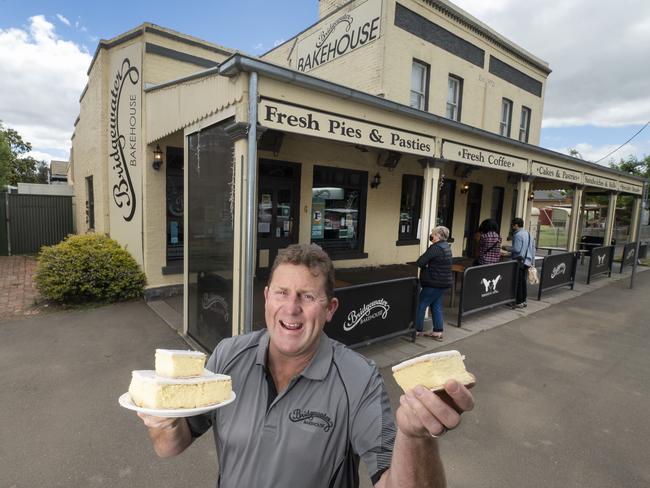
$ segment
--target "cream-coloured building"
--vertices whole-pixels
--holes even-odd
[[[428,0],[370,0],[343,2],[322,0],[320,22],[258,59],[148,24],[100,45],[92,63],[73,140],[73,162],[80,232],[92,227],[121,241],[144,266],[150,298],[182,283],[184,291],[184,330],[209,348],[223,337],[250,329],[254,319],[253,289],[264,281],[277,250],[293,242],[315,242],[325,248],[340,269],[413,262],[426,248],[429,229],[440,224],[450,227],[454,256],[473,255],[473,236],[481,220],[495,217],[505,237],[513,216],[529,217],[533,189],[573,189],[574,200],[567,250],[576,250],[580,232],[579,209],[585,192],[607,192],[611,198],[606,237],[611,235],[618,193],[635,195],[635,219],[639,216],[644,180],[538,147],[548,64],[521,49],[449,2]]]

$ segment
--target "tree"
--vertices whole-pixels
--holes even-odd
[[[9,144],[4,139],[0,137],[0,190],[1,192],[9,182],[9,178],[10,172],[9,162],[11,158],[11,150]]]
[[[645,158],[640,161],[636,155],[631,155],[626,159],[622,159],[617,163],[613,161],[610,163],[610,167],[637,176],[643,177],[647,179],[650,178],[650,156],[645,156]]]
[[[23,140],[21,135],[13,129],[7,128],[0,121],[0,182],[2,182],[2,171],[4,170],[8,175],[4,184],[15,185],[19,182],[30,183],[47,183],[47,177],[48,169],[47,164],[43,161],[38,161],[32,157],[24,155],[32,150],[32,144]]]

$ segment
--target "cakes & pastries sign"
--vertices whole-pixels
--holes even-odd
[[[332,19],[328,18],[317,26],[318,30],[299,40],[295,49],[295,59],[294,66],[298,71],[307,72],[373,42],[380,37],[382,0],[368,0],[355,8]]]
[[[360,145],[380,148],[403,153],[432,157],[434,152],[434,138],[426,135],[349,118],[340,115],[322,112],[311,108],[298,106],[266,99],[262,99],[259,106],[259,118],[260,124],[268,128],[318,137]]]

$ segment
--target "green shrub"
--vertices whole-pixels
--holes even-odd
[[[115,241],[102,234],[88,234],[84,235],[72,235],[57,245],[43,247],[39,255],[36,276],[36,287],[44,297],[60,303],[103,302],[112,302],[141,297],[146,280],[144,274],[132,256]]]

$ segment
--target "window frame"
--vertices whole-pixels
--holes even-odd
[[[455,179],[445,178],[438,188],[438,195],[436,213],[436,226],[443,225],[449,229],[450,234],[447,242],[454,242],[453,236],[453,227],[454,209],[457,186]],[[448,197],[447,205],[443,205],[443,199],[444,195]],[[443,214],[441,220],[441,213],[445,213]],[[426,230],[429,232],[430,228]]]
[[[424,111],[428,111],[429,105],[429,96],[430,74],[430,65],[420,60],[413,58],[411,65],[411,79],[409,95],[412,97],[414,93],[419,97],[421,97],[422,103],[417,106],[413,106],[411,97],[409,100],[409,105],[413,108]],[[423,75],[421,80],[423,84],[423,90],[421,93],[414,89],[413,84],[413,70],[416,65],[421,66],[424,70]]]
[[[521,110],[519,129],[519,141],[521,142],[528,143],[529,139],[530,129],[530,125],[532,114],[532,110],[528,107],[522,105]],[[521,123],[524,121],[524,115],[526,113],[525,126]],[[524,136],[522,139],[522,133],[523,132]]]
[[[356,248],[342,249],[329,245],[325,239],[319,240],[314,240],[311,236],[309,242],[318,244],[325,250],[332,260],[343,259],[350,259],[367,258],[367,253],[365,253],[365,227],[367,212],[368,172],[352,169],[320,165],[314,165],[312,181],[312,188],[324,186],[329,186],[340,187],[344,189],[353,189],[359,191],[357,228],[357,244]],[[350,182],[352,174],[359,179],[358,184],[354,184]],[[312,233],[310,229],[310,236]]]
[[[423,194],[424,179],[421,175],[403,174],[400,201],[400,216],[398,224],[398,234],[397,245],[406,245],[419,244],[420,240],[418,236],[418,229],[422,233],[420,226],[420,222]],[[411,229],[407,232],[403,232],[401,216],[404,212],[403,211],[405,200],[405,196],[410,188],[414,188],[408,183],[414,182],[415,193],[414,202],[410,212]]]
[[[499,126],[499,135],[506,137],[510,137],[511,132],[512,118],[513,105],[513,101],[507,98],[503,97],[501,103],[500,117]],[[504,112],[504,106],[508,106],[507,115],[507,120],[503,120]],[[504,133],[504,128],[505,130],[506,133]]]
[[[446,118],[459,122],[461,121],[462,106],[463,90],[463,84],[464,86],[463,78],[453,74],[448,74],[448,85],[446,107],[445,112]],[[456,84],[455,96],[456,98],[455,103],[450,103],[449,96],[449,83],[453,80]],[[450,105],[455,111],[455,116],[449,116],[449,109]]]

